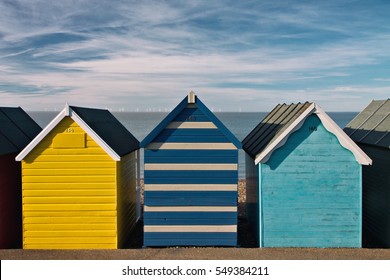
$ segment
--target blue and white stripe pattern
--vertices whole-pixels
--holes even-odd
[[[237,216],[238,148],[231,140],[232,135],[227,136],[220,128],[221,124],[210,118],[211,112],[197,99],[194,103],[187,104],[178,112],[174,110],[171,114],[176,114],[167,122],[162,122],[158,132],[148,143],[143,142],[145,149],[145,158],[144,237],[144,246],[235,246],[237,242]]]

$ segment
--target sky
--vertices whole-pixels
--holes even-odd
[[[285,0],[261,1],[157,0],[63,0],[59,1],[23,0],[0,0],[0,106],[20,106],[26,110],[61,110],[65,104],[129,111],[165,111],[173,109],[192,89],[209,108],[218,111],[270,111],[276,104],[309,101],[316,102],[327,111],[361,111],[372,99],[386,99],[390,97],[390,1],[366,0],[289,1]]]

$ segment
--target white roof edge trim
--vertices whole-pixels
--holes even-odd
[[[291,134],[300,128],[303,124],[303,123],[307,116],[315,110],[315,104],[313,103],[280,135],[268,148],[264,150],[255,157],[255,164],[267,162],[273,151],[282,146],[285,144],[290,134]]]
[[[342,146],[348,150],[352,152],[357,162],[363,165],[372,165],[372,161],[360,148],[334,121],[330,118],[320,106],[316,105],[316,110],[315,112],[322,122],[322,123],[327,130],[336,136]]]
[[[291,124],[289,128],[285,131],[265,150],[256,156],[255,160],[255,164],[267,162],[273,151],[285,144],[290,134],[296,131],[302,126],[304,121],[308,115],[314,112],[320,119],[326,130],[335,135],[343,147],[352,152],[357,162],[363,165],[371,165],[372,161],[358,146],[333,120],[329,117],[321,107],[313,103],[306,111]]]
[[[82,118],[77,115],[77,113],[72,110],[71,109],[70,116],[80,127],[84,129],[89,136],[115,161],[119,161],[122,159],[121,158],[110,146],[83,121]]]
[[[67,116],[67,108],[65,108],[44,128],[21,152],[16,156],[15,160],[17,161],[21,161],[39,144],[57,125],[63,118]]]
[[[41,142],[58,124],[61,121],[67,116],[71,117],[100,147],[115,161],[120,161],[120,156],[112,150],[110,146],[101,139],[82,119],[70,108],[68,103],[63,110],[38,134],[16,157],[16,161],[21,161]]]

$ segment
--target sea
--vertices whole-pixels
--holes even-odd
[[[111,112],[140,142],[151,132],[168,113],[156,112]],[[257,113],[253,112],[216,112],[215,114],[232,133],[241,141],[245,138],[254,127],[266,116],[267,112],[261,112]],[[33,112],[27,112],[43,129],[59,112],[45,111],[35,111]],[[343,129],[359,112],[329,112],[328,115]],[[245,155],[242,149],[239,153],[239,178],[245,178]],[[141,176],[143,176],[142,164],[141,166]],[[143,154],[141,151],[141,163],[142,161]]]

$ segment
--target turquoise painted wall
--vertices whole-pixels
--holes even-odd
[[[260,174],[259,183],[261,190],[260,216],[262,229],[260,238],[264,247],[361,247],[361,211],[362,207],[361,198],[361,168],[351,152],[340,145],[338,139],[331,133],[326,130],[317,116],[313,114],[306,119],[302,127],[297,131],[290,135],[285,145],[273,152],[272,156],[266,163],[259,166]]]

